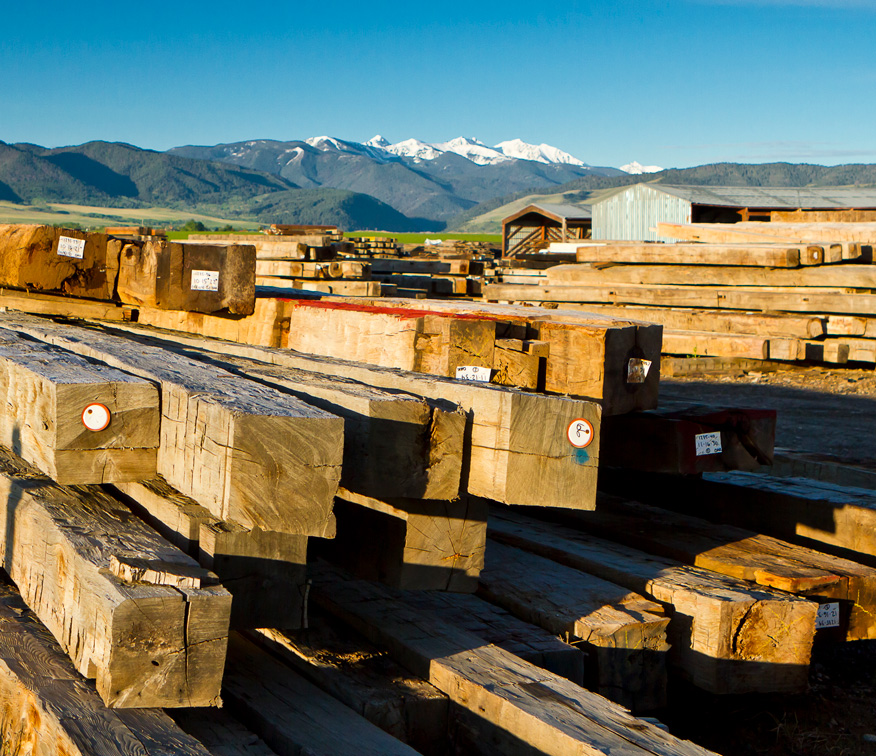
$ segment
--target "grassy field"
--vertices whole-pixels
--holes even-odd
[[[24,223],[77,226],[90,230],[102,229],[108,226],[148,226],[161,228],[170,225],[181,225],[190,220],[199,221],[210,227],[223,227],[230,224],[238,228],[258,229],[260,224],[235,221],[186,211],[159,207],[130,209],[126,208],[110,208],[54,203],[43,205],[20,205],[7,202],[0,202],[0,223]]]
[[[427,239],[478,241],[501,243],[502,239],[501,234],[468,234],[436,232],[432,233],[404,233],[361,231],[344,232],[345,237],[368,237],[391,238],[396,239],[399,243],[412,244],[421,244]]]

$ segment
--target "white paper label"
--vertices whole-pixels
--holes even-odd
[[[839,607],[839,602],[832,602],[830,603],[824,603],[819,605],[816,620],[816,629],[835,627],[840,626]]]
[[[644,383],[653,361],[636,358],[631,358],[628,363],[627,380],[628,383],[639,384]]]
[[[583,418],[579,418],[572,421],[567,428],[567,438],[571,445],[576,448],[585,448],[593,441],[594,435],[594,429],[592,424],[587,420]]]
[[[218,292],[219,284],[219,271],[196,270],[192,270],[191,281],[191,290],[196,291],[214,291]]]
[[[720,432],[706,433],[695,435],[695,452],[696,456],[715,454],[722,453],[721,435]]]
[[[472,381],[489,382],[491,377],[491,369],[483,367],[473,366],[457,366],[455,379]]]
[[[85,239],[78,239],[64,236],[60,236],[58,244],[58,249],[57,254],[60,255],[80,259],[84,258]]]
[[[111,414],[108,408],[104,405],[100,403],[91,403],[83,410],[82,417],[82,421],[86,428],[92,431],[99,431],[103,430],[109,425],[111,418]]]

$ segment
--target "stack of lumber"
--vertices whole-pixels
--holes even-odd
[[[395,238],[376,236],[366,236],[364,237],[348,237],[347,239],[352,245],[351,253],[357,255],[374,256],[379,255],[399,257],[404,251]]]
[[[577,263],[504,270],[501,283],[487,285],[483,296],[488,300],[549,304],[645,320],[664,325],[664,354],[783,360],[812,360],[837,363],[851,361],[876,363],[876,325],[876,301],[870,291],[876,288],[876,269],[872,264],[873,223],[766,223],[749,222],[734,224],[659,224],[660,235],[682,239],[676,243],[590,242],[577,246]]]

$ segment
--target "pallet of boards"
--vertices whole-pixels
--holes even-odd
[[[602,410],[598,404],[570,397],[526,392],[482,382],[456,380],[344,360],[207,338],[175,331],[161,331],[138,324],[125,324],[124,331],[210,353],[252,359],[278,367],[286,367],[347,378],[366,385],[423,397],[431,402],[459,406],[466,416],[461,489],[473,495],[515,505],[592,508],[594,504],[596,475],[599,461],[599,428]]]
[[[564,311],[550,311],[436,300],[329,300],[318,302],[301,300],[291,303],[289,336],[286,345],[293,350],[449,377],[483,375],[494,382],[529,389],[573,395],[599,402],[607,415],[655,407],[659,378],[660,326]]]

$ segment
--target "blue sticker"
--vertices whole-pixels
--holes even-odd
[[[588,453],[586,449],[580,448],[582,449],[576,449],[575,456],[575,460],[577,464],[584,465],[588,463],[590,458]]]

